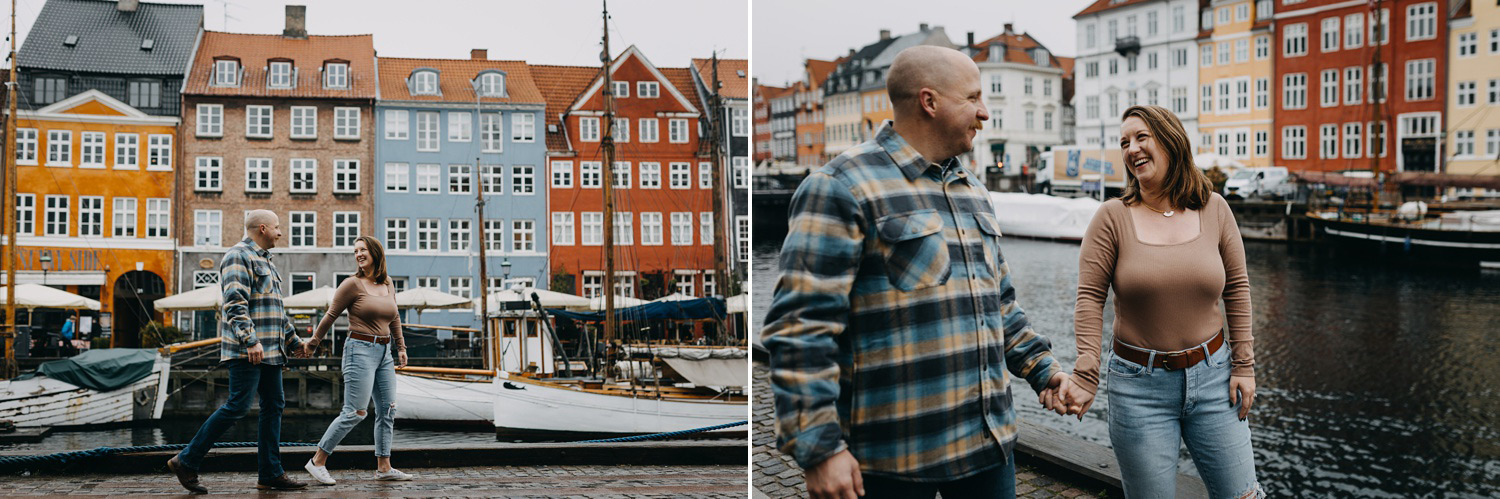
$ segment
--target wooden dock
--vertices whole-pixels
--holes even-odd
[[[1113,451],[1103,446],[1091,443],[1050,428],[1022,421],[1015,451],[1047,465],[1051,474],[1069,474],[1106,486],[1112,490],[1122,490],[1122,480]],[[1179,473],[1177,477],[1177,497],[1187,499],[1208,498],[1206,487],[1199,478]]]

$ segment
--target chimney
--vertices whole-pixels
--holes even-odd
[[[891,33],[889,29],[883,29],[879,31],[880,39],[882,41],[891,39]]]
[[[967,46],[973,46],[975,43],[975,32],[970,30],[967,34]]]
[[[929,29],[929,24],[927,23],[920,23],[919,26],[919,31],[924,32],[928,31]]]
[[[119,0],[117,4],[117,10],[121,12],[136,12],[139,5],[139,0]]]
[[[302,39],[307,39],[306,20],[306,6],[300,5],[287,5],[285,8],[285,28],[282,36],[289,38]]]
[[[471,60],[487,60],[487,49],[471,49]]]
[[[1013,23],[1004,23],[1004,34],[1009,35],[1014,35],[1013,27]]]

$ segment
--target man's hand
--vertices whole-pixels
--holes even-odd
[[[805,480],[808,492],[813,499],[854,499],[865,494],[858,462],[848,450],[844,450],[805,471]]]
[[[405,367],[408,362],[408,358],[407,354],[404,350],[397,353],[395,361],[395,367],[400,368]]]
[[[1060,389],[1066,381],[1070,379],[1069,374],[1062,372],[1057,372],[1049,379],[1047,387],[1039,393],[1039,401],[1045,409],[1053,411],[1060,415],[1066,415],[1066,406],[1063,402],[1062,395]]]
[[[1066,413],[1070,415],[1076,415],[1080,421],[1091,406],[1095,398],[1095,394],[1089,392],[1076,383],[1070,378],[1063,383],[1059,390],[1061,398],[1066,406]]]
[[[261,344],[258,342],[247,349],[247,357],[250,363],[254,364],[258,364],[263,360],[264,354],[264,350]]]
[[[1238,416],[1241,421],[1247,418],[1255,397],[1256,385],[1255,381],[1253,377],[1240,377],[1232,376],[1230,382],[1230,397],[1231,405],[1240,405]]]

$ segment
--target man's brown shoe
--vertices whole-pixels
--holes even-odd
[[[257,485],[256,489],[267,490],[271,489],[278,490],[293,490],[306,488],[308,484],[290,479],[285,473],[282,475],[267,481],[260,481]]]
[[[174,473],[182,486],[193,494],[205,494],[209,491],[199,481],[197,472],[185,466],[175,456],[167,462],[168,469]]]

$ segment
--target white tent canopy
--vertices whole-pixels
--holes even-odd
[[[459,296],[442,292],[436,289],[422,287],[396,293],[395,298],[398,308],[433,309],[466,308],[472,303],[469,299]]]
[[[582,297],[565,293],[534,288],[517,286],[512,288],[493,292],[488,297],[487,306],[492,314],[501,309],[501,303],[508,302],[530,302],[532,293],[537,294],[542,306],[546,308],[579,308],[589,306],[590,300]],[[473,303],[476,308],[478,303],[476,298]]]
[[[617,309],[637,306],[645,304],[650,302],[639,299],[615,295],[614,300],[614,307]],[[605,298],[601,296],[590,299],[588,305],[591,311],[600,311],[605,309]]]
[[[1203,153],[1194,156],[1194,163],[1200,169],[1207,170],[1216,167],[1230,171],[1246,167],[1243,163],[1230,157],[1220,155],[1213,153]]]
[[[217,285],[211,285],[190,291],[169,296],[155,301],[154,306],[156,310],[166,312],[175,311],[216,310],[222,306],[222,294],[221,287]]]
[[[99,301],[64,291],[34,283],[27,283],[16,286],[15,290],[16,306],[24,309],[47,308],[77,309],[100,310],[101,306]],[[0,287],[0,305],[5,304],[7,292],[5,287]]]
[[[731,297],[726,300],[726,305],[727,313],[731,314],[738,313],[743,313],[747,311],[746,305],[748,300],[748,295],[744,293]]]
[[[327,286],[323,286],[315,289],[292,295],[283,299],[284,307],[288,309],[326,309],[330,307],[335,291],[333,287]]]

